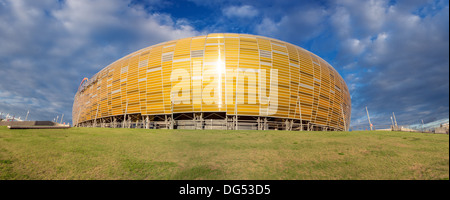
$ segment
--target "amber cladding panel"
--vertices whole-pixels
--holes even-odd
[[[134,114],[141,116],[157,116],[175,113],[224,113],[228,116],[240,116],[269,117],[273,119],[292,119],[302,122],[343,129],[349,125],[351,110],[351,99],[346,83],[336,70],[322,58],[298,46],[271,38],[248,34],[217,33],[204,36],[193,37],[170,41],[151,46],[132,53],[104,68],[81,86],[75,96],[72,117],[75,124],[97,119]]]

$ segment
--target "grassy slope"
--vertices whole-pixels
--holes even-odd
[[[161,130],[123,129],[79,128],[63,130],[10,130],[5,127],[0,127],[0,179],[309,179],[449,179],[449,135],[394,132],[301,132],[271,131]]]

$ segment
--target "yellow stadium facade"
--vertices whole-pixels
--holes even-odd
[[[72,114],[74,126],[95,127],[163,129],[203,129],[250,130],[330,130],[335,131],[348,130],[351,112],[351,99],[346,83],[336,70],[324,60],[303,48],[278,40],[266,37],[246,34],[217,33],[165,42],[145,48],[130,54],[109,65],[89,79],[84,78],[75,96]]]

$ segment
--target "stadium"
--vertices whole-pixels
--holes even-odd
[[[74,99],[72,118],[74,126],[91,127],[166,129],[209,129],[242,130],[298,130],[343,131],[349,129],[351,110],[351,99],[346,83],[336,70],[323,59],[300,47],[273,38],[246,34],[216,33],[203,36],[198,36],[165,42],[148,47],[127,55],[104,68],[90,79],[84,78],[79,87]]]

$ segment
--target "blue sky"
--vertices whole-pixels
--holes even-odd
[[[218,32],[248,33],[276,38],[302,47],[318,55],[334,66],[346,81],[352,97],[352,125],[368,124],[364,106],[368,106],[373,124],[390,124],[390,115],[395,112],[399,124],[414,124],[423,119],[425,123],[449,117],[449,1],[429,0],[380,1],[343,0],[317,1],[259,0],[219,1],[197,0],[173,1],[152,0],[148,1],[114,0],[42,0],[38,1],[12,0],[0,0],[0,112],[14,114],[23,118],[29,109],[31,120],[50,120],[64,113],[64,121],[70,122],[73,99],[80,81],[85,77],[90,77],[112,62],[134,51],[157,43],[175,39]]]

